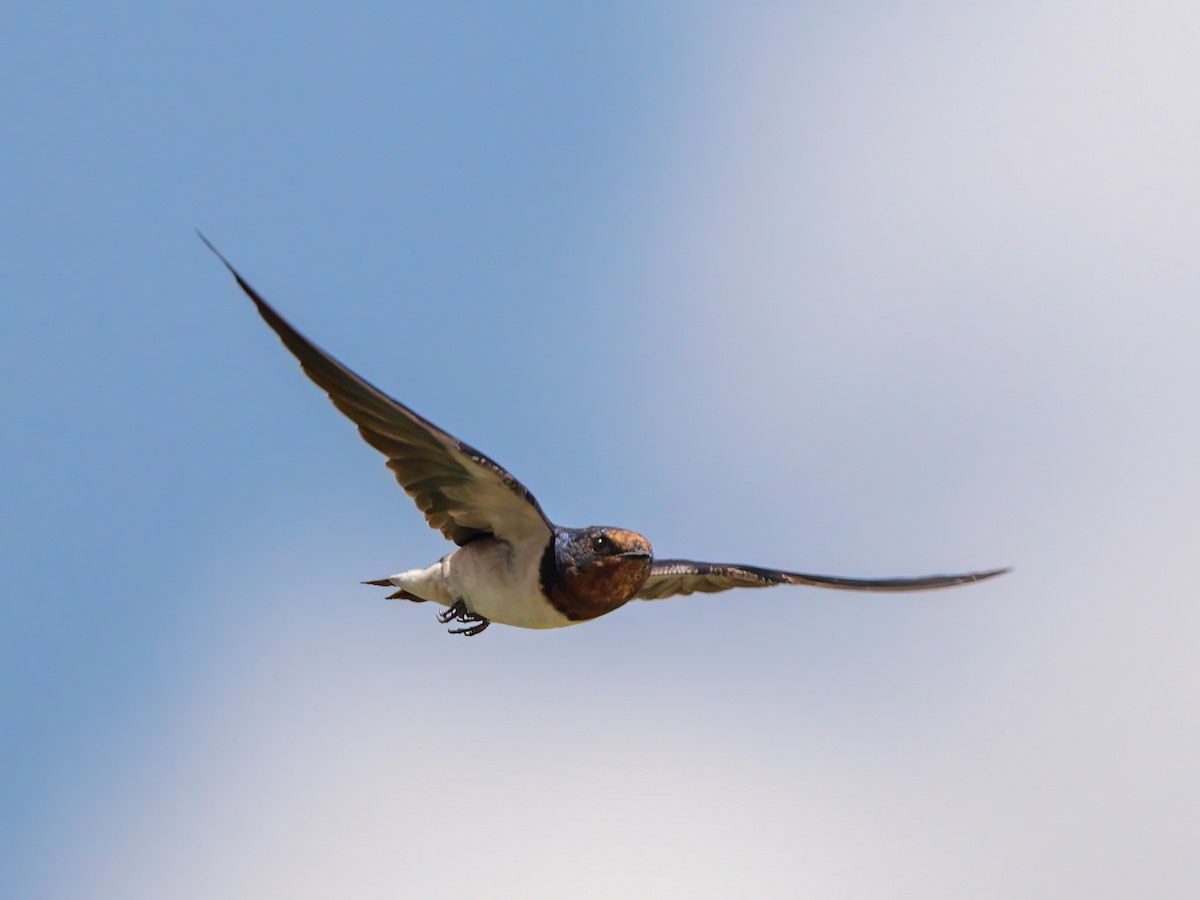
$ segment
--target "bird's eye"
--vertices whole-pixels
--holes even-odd
[[[591,550],[596,553],[601,553],[610,549],[612,545],[610,539],[604,535],[598,535],[591,540]]]

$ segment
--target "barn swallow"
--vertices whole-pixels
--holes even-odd
[[[476,636],[492,623],[535,629],[557,628],[585,622],[614,611],[634,599],[654,600],[673,596],[790,584],[863,591],[908,591],[948,587],[980,581],[1004,573],[1009,569],[907,578],[863,579],[808,574],[746,565],[654,558],[650,541],[632,530],[602,526],[575,528],[554,525],[527,487],[486,455],[464,443],[373,386],[302,336],[247,283],[202,233],[200,237],[225,266],[311,380],[324,390],[337,408],[357,425],[364,440],[387,457],[387,466],[433,527],[458,547],[428,568],[417,568],[363,583],[396,589],[387,598],[440,604],[439,622],[464,624],[450,633]]]

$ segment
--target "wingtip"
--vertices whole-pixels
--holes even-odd
[[[195,227],[196,234],[205,245],[219,260],[223,264],[239,285],[251,298],[257,304],[261,305],[263,301],[233,266],[215,246],[199,229]]]
[[[360,583],[364,585],[368,585],[384,587],[389,587],[393,586],[393,582],[389,579],[385,578],[386,579],[364,581]]]
[[[196,234],[206,246],[220,261],[227,269],[241,288],[253,302],[262,314],[274,328],[278,329],[274,320],[283,320],[278,314],[241,275],[215,246],[199,229],[195,227]]]
[[[228,261],[215,246],[203,233],[197,226],[194,230],[199,238],[210,251],[237,277],[237,273]]]
[[[1012,572],[1014,568],[1010,566],[974,573],[973,572],[970,578],[971,581],[980,581]]]

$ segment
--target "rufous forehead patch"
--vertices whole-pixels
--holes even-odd
[[[648,540],[640,534],[630,530],[609,528],[605,533],[607,537],[623,551],[642,551],[651,552],[651,546]]]

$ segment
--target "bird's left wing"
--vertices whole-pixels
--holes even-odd
[[[369,383],[302,336],[255,291],[203,235],[199,237],[222,260],[262,316],[296,358],[309,378],[324,390],[336,407],[356,424],[365,441],[388,457],[387,467],[425,515],[427,522],[457,544],[465,544],[477,537],[491,535],[510,542],[530,540],[544,545],[553,536],[553,527],[533,495],[517,479],[484,454],[447,433]]]
[[[636,596],[641,599],[652,600],[695,593],[712,593],[737,588],[759,588],[787,584],[862,591],[902,592],[949,587],[980,581],[1007,572],[1007,568],[953,575],[937,575],[908,578],[861,579],[799,573],[745,565],[674,560],[657,560],[653,563],[648,580]]]

